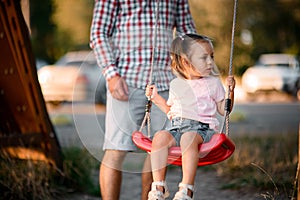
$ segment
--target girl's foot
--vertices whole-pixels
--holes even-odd
[[[195,186],[187,184],[181,183],[179,185],[180,190],[179,188],[179,190],[175,195],[173,199],[174,200],[191,200],[193,199],[194,187]]]
[[[165,200],[169,195],[168,187],[167,186],[165,181],[156,181],[158,182],[153,182],[151,187],[151,191],[148,194],[148,200]],[[161,190],[159,190],[159,186],[160,187],[164,188]]]

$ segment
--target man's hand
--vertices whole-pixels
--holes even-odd
[[[128,87],[125,81],[122,77],[118,76],[113,76],[108,82],[108,88],[113,98],[123,101],[127,101],[128,99]]]

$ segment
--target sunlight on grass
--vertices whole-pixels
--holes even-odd
[[[256,136],[246,137],[239,137],[233,139],[236,145],[236,150],[230,159],[214,166],[220,176],[226,177],[227,183],[223,188],[255,188],[256,190],[271,191],[273,196],[284,195],[288,196],[292,193],[295,176],[297,168],[298,156],[297,134],[287,134],[283,135]]]
[[[73,124],[73,120],[71,116],[60,114],[58,115],[52,115],[51,117],[51,121],[53,125],[58,126],[62,126],[71,125]]]
[[[231,113],[230,116],[230,121],[233,122],[241,122],[246,120],[246,116],[245,113],[244,113],[240,111],[235,111]]]
[[[71,192],[81,192],[99,196],[100,193],[98,183],[95,183],[93,171],[98,170],[99,164],[86,150],[73,147],[71,148],[63,149],[63,154],[64,158],[63,163],[63,171],[54,168],[46,162],[42,161],[37,161],[29,159],[26,160],[11,158],[6,154],[2,152],[0,154],[0,186],[1,194],[4,199],[57,199]]]

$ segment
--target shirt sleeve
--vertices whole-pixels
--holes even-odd
[[[166,102],[168,106],[172,106],[174,101],[174,96],[172,90],[169,91],[169,96],[167,102]]]
[[[119,75],[116,65],[116,59],[114,55],[110,40],[113,34],[115,22],[116,17],[118,13],[118,2],[115,0],[95,0],[92,24],[90,34],[90,46],[94,51],[99,67],[103,68],[103,75],[108,79],[114,76]]]
[[[191,14],[188,0],[178,0],[177,3],[177,10],[176,25],[176,29],[177,33],[181,34],[186,33],[196,33],[195,23],[194,22]]]
[[[172,106],[174,103],[174,97],[176,96],[174,96],[172,88],[170,88],[169,92],[169,96],[167,101],[166,104],[171,107],[172,107]],[[172,113],[171,108],[167,114],[168,119],[170,119],[171,121],[172,117]]]
[[[222,101],[225,97],[225,93],[226,95],[225,91],[224,86],[219,78],[214,79],[216,80],[216,92],[215,101],[218,102]]]

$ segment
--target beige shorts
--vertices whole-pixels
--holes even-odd
[[[109,92],[107,92],[106,118],[105,125],[105,134],[103,148],[105,150],[109,149],[113,150],[132,151],[137,149],[131,138],[133,131],[139,130],[145,115],[145,108],[147,101],[145,94],[145,90],[133,88],[129,87],[129,101],[120,101],[113,98]],[[170,122],[167,118],[166,114],[161,111],[155,104],[152,104],[151,113],[151,122],[150,126],[151,130],[152,137],[156,131],[167,129],[165,128],[170,127]],[[166,100],[168,96],[168,91],[164,91],[159,93],[162,97],[163,96]],[[147,135],[147,127],[144,127],[143,133]]]

